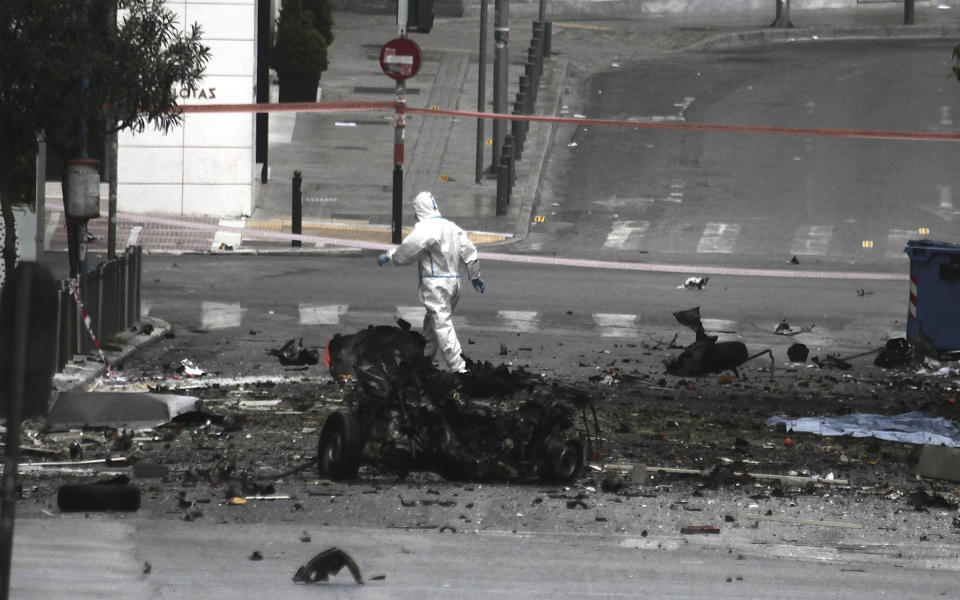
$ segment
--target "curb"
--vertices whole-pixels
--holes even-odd
[[[171,325],[165,321],[152,317],[143,317],[129,330],[116,335],[117,341],[108,345],[120,347],[120,350],[103,350],[110,364],[118,364],[137,351],[154,343],[164,338],[172,329]],[[91,356],[83,355],[77,355],[62,370],[54,375],[51,388],[58,394],[62,392],[76,391],[87,388],[98,378],[104,375],[107,371],[107,367]],[[138,332],[144,325],[149,325],[154,328],[149,335],[143,335]]]
[[[783,29],[766,29],[737,33],[720,34],[690,45],[678,51],[701,50],[712,50],[773,43],[826,40],[899,38],[903,39],[918,38],[960,37],[960,25],[931,26],[927,25],[898,25],[892,26],[848,27],[811,27]]]

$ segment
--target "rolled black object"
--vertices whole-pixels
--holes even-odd
[[[141,494],[138,487],[128,484],[69,484],[61,486],[58,490],[57,500],[59,509],[64,512],[82,512],[117,511],[133,512],[140,508],[141,500]]]

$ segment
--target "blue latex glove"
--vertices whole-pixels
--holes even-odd
[[[476,291],[482,294],[484,291],[486,286],[484,281],[480,276],[470,281]]]
[[[379,266],[381,266],[387,263],[390,259],[387,253],[381,253],[377,258],[377,262]]]

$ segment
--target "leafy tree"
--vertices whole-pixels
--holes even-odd
[[[12,205],[32,202],[30,166],[37,150],[37,134],[43,132],[49,148],[62,158],[83,157],[89,144],[88,140],[103,137],[104,133],[127,129],[142,133],[148,124],[165,133],[182,122],[182,114],[177,107],[178,92],[183,88],[196,91],[211,51],[201,42],[201,31],[197,23],[182,33],[174,15],[161,0],[0,0],[0,141],[0,203],[6,236],[0,268],[0,283],[4,271],[12,271],[17,257]]]
[[[285,77],[296,78],[318,78],[329,67],[327,49],[334,39],[332,29],[334,24],[331,6],[329,0],[284,0],[277,26],[276,40],[271,59],[271,63],[282,82]]]

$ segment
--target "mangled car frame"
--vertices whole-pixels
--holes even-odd
[[[593,432],[597,429],[596,416],[587,394],[571,386],[543,383],[540,378],[520,370],[511,372],[506,367],[470,362],[470,373],[454,374],[438,371],[424,355],[425,340],[401,320],[399,326],[371,326],[355,334],[335,336],[328,345],[326,361],[333,376],[352,385],[345,398],[350,410],[333,412],[325,421],[319,438],[318,459],[320,475],[336,479],[354,478],[362,463],[403,476],[412,471],[432,471],[452,480],[546,481],[561,482],[575,479],[582,467],[585,444],[592,448],[595,438],[590,433],[588,411],[592,414]]]

